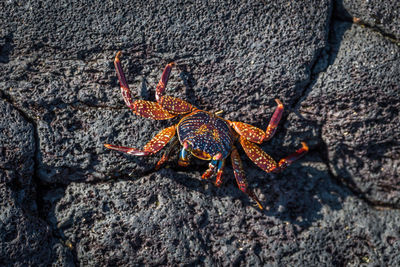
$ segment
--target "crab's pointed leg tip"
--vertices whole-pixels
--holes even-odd
[[[275,99],[275,101],[279,106],[283,106],[282,102],[278,99]]]
[[[264,210],[264,208],[260,202],[257,202],[258,207],[260,210]]]
[[[303,149],[307,151],[309,150],[309,148],[305,142],[301,142],[302,146]]]
[[[170,65],[172,68],[172,66],[176,66],[176,63],[175,62],[171,62],[167,65]]]
[[[115,57],[115,61],[119,61],[120,57],[121,57],[122,53],[121,51],[118,51]]]
[[[104,144],[104,148],[105,147],[109,149],[115,149],[115,146],[110,144]]]

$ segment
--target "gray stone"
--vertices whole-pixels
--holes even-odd
[[[338,10],[336,14],[339,18],[349,19],[353,19],[355,22],[365,24],[376,28],[385,34],[393,37],[398,41],[400,38],[400,1],[382,0],[377,1],[375,0],[336,0],[335,4]]]
[[[135,1],[96,2],[90,5],[78,1],[34,2],[23,3],[11,0],[0,3],[0,89],[2,117],[0,121],[1,150],[0,157],[0,265],[89,265],[138,265],[273,266],[400,265],[399,251],[398,170],[398,47],[392,43],[396,22],[385,20],[380,24],[366,23],[364,27],[334,22],[341,15],[332,13],[332,1],[217,2]],[[155,121],[135,116],[123,103],[112,61],[118,49],[123,51],[122,64],[135,99],[154,100],[154,89],[167,62],[177,62],[168,84],[167,93],[186,100],[199,108],[211,111],[223,110],[226,119],[246,122],[265,129],[276,105],[273,98],[279,98],[285,104],[285,112],[274,139],[259,146],[277,160],[286,157],[306,141],[311,149],[306,156],[279,174],[267,174],[252,163],[238,145],[248,181],[266,208],[262,213],[248,197],[237,188],[230,163],[226,166],[223,185],[219,188],[200,178],[208,165],[205,161],[193,160],[188,168],[177,167],[177,150],[163,168],[156,172],[152,169],[160,156],[144,157],[127,156],[103,148],[105,143],[141,148],[161,129],[178,122],[179,118],[168,121]],[[380,29],[383,34],[377,34],[371,25]],[[391,10],[384,17],[396,14]]]
[[[35,143],[33,129],[32,125],[25,120],[18,111],[14,109],[11,105],[3,100],[0,100],[0,108],[2,116],[0,118],[0,141],[1,139],[0,175],[0,265],[5,266],[28,266],[41,264],[46,265],[58,262],[65,265],[71,262],[72,258],[67,251],[56,238],[53,237],[51,229],[47,223],[39,217],[36,200],[35,181],[33,181],[34,171],[34,163]]]
[[[66,188],[64,197],[53,202],[57,226],[73,244],[81,265],[133,265],[216,264],[226,266],[231,264],[316,265],[323,263],[329,266],[370,264],[393,266],[400,261],[396,252],[400,247],[399,214],[389,210],[375,211],[361,200],[354,197],[349,190],[342,188],[327,178],[327,166],[317,157],[310,154],[307,163],[303,162],[297,170],[289,169],[273,180],[260,170],[252,169],[248,176],[251,185],[258,183],[256,190],[267,208],[265,212],[260,212],[235,185],[231,170],[227,170],[225,184],[220,189],[199,180],[200,173],[189,170],[182,172],[166,169],[133,181],[124,181],[96,184],[72,183]]]
[[[329,165],[333,174],[375,204],[386,204],[400,207],[400,193],[399,189],[400,179],[399,143],[400,137],[400,119],[399,115],[400,105],[400,70],[399,47],[390,41],[384,39],[378,34],[368,29],[355,25],[339,22],[334,24],[334,28],[331,48],[334,55],[326,71],[320,74],[305,98],[301,103],[300,112],[307,119],[322,124],[321,136],[327,147]]]

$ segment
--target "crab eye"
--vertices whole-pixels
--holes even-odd
[[[191,143],[189,141],[185,141],[183,144],[184,149],[188,150],[188,151],[192,150],[192,146],[193,147]]]
[[[215,155],[214,155],[213,159],[216,160],[220,160],[222,157],[222,153],[218,152],[220,153],[218,153]]]

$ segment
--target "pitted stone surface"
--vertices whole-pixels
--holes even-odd
[[[200,172],[164,170],[136,180],[97,184],[73,183],[66,188],[62,198],[54,202],[54,222],[67,238],[74,244],[81,265],[125,265],[188,264],[229,266],[233,263],[243,265],[317,265],[322,262],[328,266],[369,264],[378,265],[395,265],[400,260],[396,252],[400,247],[399,215],[391,211],[375,211],[327,178],[327,168],[319,158],[311,155],[311,163],[303,163],[300,169],[285,172],[279,179],[271,180],[266,177],[260,181],[260,177],[265,176],[262,171],[249,171],[248,176],[252,186],[257,184],[256,191],[266,205],[267,211],[261,212],[251,205],[247,197],[235,186],[231,171],[227,170],[226,181],[223,187],[217,188],[210,184],[199,181]]]
[[[400,207],[400,142],[400,119],[399,115],[400,107],[400,50],[398,46],[387,40],[382,39],[380,35],[365,28],[347,23],[336,23],[334,27],[332,48],[336,58],[331,59],[331,65],[318,78],[301,105],[300,111],[307,118],[323,124],[321,134],[323,139],[327,146],[329,164],[334,175],[348,183],[361,193],[373,203],[384,203]]]
[[[348,19],[352,19],[357,22],[361,23],[365,23],[370,26],[375,27],[386,34],[392,36],[399,41],[400,39],[400,1],[383,0],[379,1],[371,0],[335,0],[338,11],[337,14],[338,17]]]
[[[36,200],[36,193],[33,179],[34,169],[34,161],[35,143],[33,130],[33,126],[23,118],[19,112],[8,103],[0,99],[0,108],[2,116],[0,118],[0,138],[1,142],[0,147],[0,217],[0,265],[5,266],[29,266],[40,264],[49,264],[53,263],[68,264],[72,259],[65,248],[52,235],[51,229],[47,223],[39,217]]]
[[[398,91],[398,49],[385,36],[373,30],[334,22],[331,15],[333,3],[329,1],[220,2],[132,1],[97,2],[90,5],[74,1],[40,2],[2,1],[0,7],[0,95],[7,103],[2,104],[0,169],[1,193],[0,265],[53,265],[58,266],[85,265],[206,265],[290,266],[343,265],[399,265],[399,227],[398,198],[397,164],[398,152],[398,116],[397,95],[390,92]],[[142,148],[158,131],[179,121],[153,121],[136,116],[124,105],[112,61],[118,49],[123,52],[122,64],[135,99],[154,100],[154,90],[165,64],[173,60],[176,64],[167,87],[167,93],[208,111],[224,110],[223,117],[252,124],[265,129],[275,107],[274,98],[278,98],[285,104],[285,112],[275,137],[260,147],[277,160],[286,156],[306,141],[311,149],[307,156],[279,174],[267,174],[255,166],[239,147],[248,181],[267,209],[263,212],[258,211],[249,198],[238,189],[229,162],[226,167],[223,185],[219,188],[199,179],[207,167],[207,161],[194,160],[186,169],[177,167],[177,152],[172,156],[164,169],[154,173],[157,156],[144,158],[123,155],[103,148],[104,143]],[[392,37],[394,23],[385,21],[392,29],[381,31]],[[388,209],[374,209],[371,204],[382,204]],[[359,116],[353,117],[354,106]]]

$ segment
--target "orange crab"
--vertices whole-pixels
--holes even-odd
[[[191,154],[200,159],[210,161],[208,168],[202,176],[202,179],[208,179],[216,173],[216,186],[220,186],[226,158],[230,155],[235,177],[239,188],[256,202],[259,208],[263,209],[262,205],[255,194],[247,185],[240,157],[234,143],[238,140],[246,154],[258,167],[267,172],[278,172],[285,168],[293,162],[303,156],[308,150],[306,143],[302,141],[302,147],[277,163],[274,159],[263,151],[256,145],[268,140],[273,136],[283,113],[283,104],[277,99],[275,100],[278,105],[271,119],[266,131],[245,123],[227,120],[217,115],[197,108],[181,99],[170,96],[164,94],[168,79],[174,63],[167,64],[156,88],[156,102],[141,100],[133,101],[120,61],[121,52],[117,52],[114,62],[123,98],[127,106],[137,115],[157,120],[164,120],[173,118],[179,115],[184,115],[179,123],[162,130],[140,150],[133,148],[104,144],[107,148],[138,156],[145,156],[157,153],[170,142],[174,143],[166,151],[156,165],[156,169],[166,162],[173,147],[179,143],[184,147],[181,149],[178,163],[182,166],[189,166],[188,156]]]

